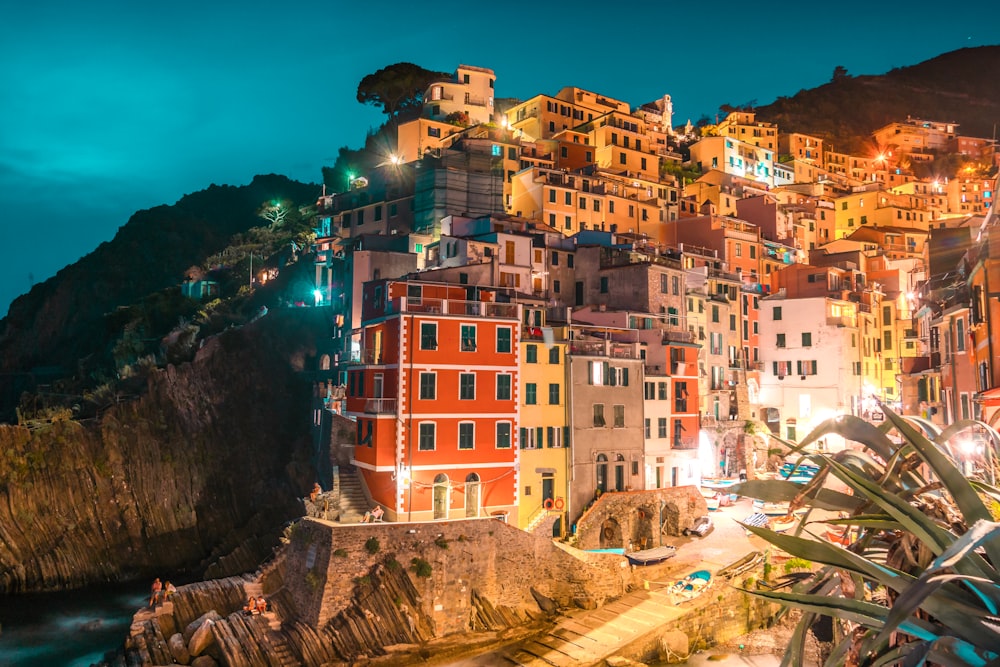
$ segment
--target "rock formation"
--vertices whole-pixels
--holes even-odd
[[[0,425],[0,593],[68,589],[94,583],[142,578],[182,571],[213,577],[254,570],[272,551],[284,522],[302,514],[300,498],[313,476],[308,464],[312,446],[309,434],[310,384],[297,374],[312,353],[315,331],[322,329],[321,312],[310,309],[288,309],[208,340],[192,362],[152,373],[145,396],[113,407],[96,420],[56,422],[38,429]]]

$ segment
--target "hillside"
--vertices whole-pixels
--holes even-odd
[[[118,230],[115,237],[14,301],[0,325],[0,421],[11,419],[13,407],[23,390],[32,388],[39,377],[28,373],[40,367],[55,369],[53,376],[89,375],[94,371],[80,368],[81,361],[105,356],[128,322],[108,317],[118,309],[140,304],[151,296],[180,284],[188,267],[205,264],[207,258],[228,248],[234,236],[265,224],[256,213],[263,202],[281,198],[302,205],[314,204],[319,193],[319,186],[292,181],[280,175],[256,176],[248,186],[213,186],[181,198],[177,203],[140,211]],[[164,301],[183,302],[176,290],[161,297]],[[146,335],[164,335],[165,331],[146,331]],[[167,331],[178,323],[174,321],[165,323]]]
[[[916,65],[895,69],[883,75],[845,76],[813,89],[803,90],[791,97],[781,97],[771,104],[756,108],[758,120],[776,123],[782,133],[792,131],[816,135],[833,142],[837,151],[855,150],[865,146],[872,131],[890,122],[903,120],[909,117],[958,122],[963,136],[993,137],[1000,121],[1000,81],[995,74],[1000,68],[1000,45],[953,51]]]

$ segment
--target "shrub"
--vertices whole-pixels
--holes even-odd
[[[379,552],[380,548],[380,543],[376,537],[372,536],[366,540],[365,544],[365,548],[368,553],[373,555]]]
[[[346,558],[348,556],[348,552],[342,548],[338,548],[333,551],[333,556],[342,558]]]
[[[438,536],[435,540],[435,544],[439,547],[443,549],[448,549],[449,543],[447,539],[442,536]]]
[[[411,561],[411,567],[410,569],[414,571],[417,577],[426,578],[430,578],[432,571],[432,567],[426,560],[414,557]]]

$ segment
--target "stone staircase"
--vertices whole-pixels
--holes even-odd
[[[290,647],[284,635],[281,631],[281,622],[277,614],[273,611],[267,611],[262,616],[268,628],[266,636],[267,644],[269,645],[268,656],[277,660],[280,667],[304,667]],[[255,598],[263,595],[263,587],[259,580],[245,582],[244,589],[246,597],[254,596]]]
[[[339,505],[340,515],[339,522],[344,523],[359,523],[363,518],[365,513],[372,508],[363,489],[361,480],[356,470],[341,467],[339,471]]]

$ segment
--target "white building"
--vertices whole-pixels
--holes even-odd
[[[839,414],[855,414],[862,391],[861,360],[858,325],[858,304],[825,296],[789,299],[781,293],[760,300],[759,338],[763,368],[761,375],[761,402],[764,420],[780,438],[797,441],[801,440],[823,421]],[[838,437],[827,437],[824,444],[831,449],[843,448],[843,440]]]

